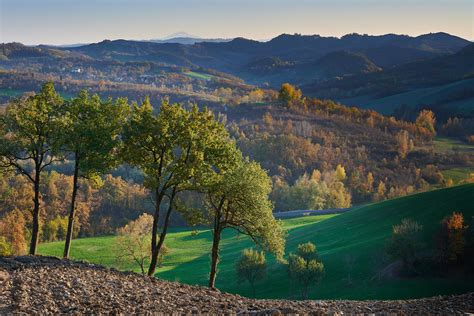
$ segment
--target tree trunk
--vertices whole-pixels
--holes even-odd
[[[153,220],[152,232],[151,245],[151,259],[147,275],[152,276],[153,276],[156,268],[158,255],[157,250],[157,243],[158,227],[160,211],[161,201],[161,192],[160,194],[158,187],[155,192],[156,199],[155,212]]]
[[[64,251],[63,255],[64,259],[69,257],[71,241],[72,240],[74,220],[75,214],[75,209],[76,199],[78,187],[78,181],[79,163],[79,159],[77,155],[77,153],[75,159],[75,164],[73,180],[73,186],[72,197],[71,201],[69,217],[68,222],[68,227],[67,231]]]
[[[158,261],[158,257],[164,242],[166,236],[169,223],[170,216],[173,208],[174,199],[176,195],[176,188],[173,188],[169,203],[168,208],[163,225],[163,228],[157,244],[156,241],[157,229],[154,236],[155,240],[153,244],[154,248],[152,252],[152,256],[148,273],[149,276],[153,276],[155,272]]]
[[[211,267],[209,281],[209,287],[211,288],[215,288],[215,282],[217,271],[217,267],[219,260],[219,245],[221,236],[220,217],[221,216],[216,216],[214,220],[213,238],[213,242],[211,256]]]
[[[39,198],[40,192],[39,193],[40,188],[40,171],[39,167],[36,167],[36,170],[34,182],[34,199],[33,220],[31,241],[29,253],[31,255],[35,255],[39,239],[39,226],[40,204]]]

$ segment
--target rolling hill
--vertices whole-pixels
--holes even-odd
[[[386,269],[389,264],[384,258],[384,245],[391,232],[392,226],[405,218],[411,218],[423,226],[423,240],[426,251],[431,251],[433,242],[433,234],[438,227],[441,220],[454,211],[462,212],[467,220],[474,216],[474,184],[459,186],[422,193],[365,206],[340,215],[329,215],[305,217],[286,220],[283,222],[289,233],[287,241],[287,252],[294,251],[298,244],[309,241],[315,243],[326,268],[325,276],[320,284],[310,293],[312,298],[389,299],[433,296],[431,295],[462,293],[474,290],[472,281],[462,276],[405,278],[389,277],[378,279],[381,270]],[[203,229],[193,233],[188,229],[175,228],[169,235],[166,244],[171,250],[157,276],[160,278],[194,284],[205,285],[207,281],[211,238],[210,231]],[[248,284],[239,284],[236,280],[234,266],[243,248],[250,247],[252,243],[248,239],[228,230],[223,240],[217,285],[220,289],[249,296],[252,292]],[[115,236],[79,239],[73,242],[72,255],[74,259],[84,259],[109,266],[116,266],[113,252]],[[269,268],[267,280],[257,285],[258,297],[273,298],[297,298],[297,289],[289,282],[285,266],[276,263],[273,258],[269,258]],[[40,244],[40,253],[47,255],[60,255],[63,244],[60,242]],[[347,258],[353,258],[353,267],[351,272],[347,267]],[[352,286],[347,281],[348,273],[351,274]],[[126,265],[119,268],[130,269],[133,265]]]
[[[253,82],[263,82],[264,78],[260,79],[247,71],[246,65],[258,59],[268,57],[275,57],[298,65],[316,61],[329,53],[343,50],[362,54],[369,53],[368,58],[373,59],[375,64],[380,60],[383,66],[391,66],[426,58],[455,53],[471,42],[445,33],[436,33],[413,37],[402,35],[389,34],[380,36],[373,36],[354,34],[346,35],[340,38],[315,35],[310,36],[282,34],[267,42],[262,42],[241,38],[236,38],[227,42],[204,42],[187,45],[172,43],[159,43],[122,40],[108,41],[73,48],[69,49],[99,59],[118,59],[124,61],[141,60],[171,63],[181,66],[196,66],[216,69],[236,75]],[[388,54],[395,49],[403,50],[403,54]],[[289,80],[282,77],[279,83]]]
[[[305,93],[322,98],[336,99],[346,104],[359,106],[374,109],[383,113],[390,114],[397,108],[403,105],[408,105],[415,109],[422,106],[428,107],[438,113],[447,112],[452,115],[457,114],[465,114],[474,110],[472,100],[474,96],[474,84],[472,80],[474,73],[474,44],[470,44],[455,54],[438,57],[404,64],[377,72],[356,74],[351,76],[313,83],[302,87]],[[454,103],[451,110],[449,108],[450,103]]]

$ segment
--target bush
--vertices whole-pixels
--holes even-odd
[[[301,295],[303,299],[307,298],[310,287],[320,281],[324,272],[324,264],[318,261],[318,257],[315,245],[310,242],[304,244],[300,244],[297,249],[296,253],[289,253],[288,272],[291,280],[293,280],[301,285]]]
[[[133,262],[139,265],[142,274],[145,274],[145,266],[149,261],[151,255],[150,253],[151,235],[153,220],[153,216],[148,214],[142,214],[139,218],[134,221],[130,221],[127,225],[117,230],[116,248],[115,248],[117,264],[127,264]],[[158,265],[160,266],[169,250],[165,245],[163,245],[158,256]]]
[[[252,288],[253,296],[255,296],[255,283],[258,281],[263,279],[266,275],[266,271],[267,267],[266,264],[265,255],[263,251],[260,252],[252,249],[245,249],[242,253],[240,260],[237,262],[236,267],[237,275],[240,282],[244,281],[248,281]]]
[[[414,263],[419,257],[422,246],[420,239],[420,233],[422,229],[421,225],[414,221],[409,219],[403,219],[400,225],[393,225],[392,235],[387,244],[386,250],[388,255],[393,259],[402,261],[404,272],[414,272]]]
[[[278,99],[283,102],[289,102],[293,100],[297,100],[301,98],[302,94],[301,90],[298,89],[288,83],[283,83],[279,91]]]

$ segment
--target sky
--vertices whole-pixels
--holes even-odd
[[[205,38],[224,38],[243,37],[260,40],[266,40],[283,33],[316,34],[324,36],[340,36],[350,33],[355,33],[376,35],[389,33],[404,34],[415,36],[432,32],[445,32],[474,41],[474,0],[285,0],[127,0],[0,0],[0,42],[19,42],[30,45],[37,44],[51,44],[55,45],[98,42],[107,39],[133,39],[138,40],[162,38],[174,33],[183,32]]]

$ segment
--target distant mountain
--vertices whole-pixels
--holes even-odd
[[[58,47],[41,45],[37,46],[28,46],[18,43],[13,42],[13,43],[0,44],[0,60],[11,60],[25,58],[59,58],[76,57],[89,58],[79,53],[67,51]]]
[[[194,38],[198,39],[202,37],[196,35],[190,34],[186,32],[180,31],[182,32],[176,32],[168,35],[161,38],[156,39],[159,40],[167,40],[175,38]]]
[[[444,33],[435,33],[414,37],[392,34],[377,36],[350,34],[340,38],[315,35],[308,36],[283,34],[267,42],[261,42],[238,37],[229,41],[208,41],[201,39],[183,37],[176,39],[163,39],[161,43],[119,40],[115,41],[105,41],[98,43],[69,49],[100,59],[137,60],[148,60],[184,66],[191,65],[215,69],[233,74],[255,83],[262,83],[268,80],[268,76],[272,77],[271,84],[278,85],[285,81],[291,80],[300,83],[307,83],[308,78],[326,79],[317,68],[320,64],[316,62],[329,53],[341,51],[350,52],[355,55],[345,55],[346,63],[348,58],[352,58],[356,66],[345,65],[342,74],[354,67],[356,74],[359,70],[357,63],[363,62],[359,56],[364,56],[370,64],[369,69],[383,68],[454,53],[471,43],[469,41]],[[252,66],[255,62],[267,58],[277,58],[290,65],[294,65],[295,69],[282,69],[278,66],[273,74],[268,66],[264,75]],[[335,74],[340,75],[342,71],[331,71],[327,68],[324,72],[330,77]],[[304,73],[298,70],[299,65],[305,65]],[[302,77],[298,79],[298,73],[302,73]],[[306,67],[315,67],[313,70]],[[307,74],[313,71],[314,75]]]
[[[186,45],[193,45],[197,43],[208,42],[216,42],[214,43],[223,42],[227,42],[232,40],[233,39],[215,38],[202,38],[198,36],[192,35],[185,32],[177,32],[179,33],[174,33],[165,37],[157,39],[153,39],[149,41],[156,43],[174,43]]]
[[[197,43],[208,42],[218,43],[223,42],[228,42],[232,40],[233,39],[213,38],[204,38],[184,37],[177,37],[173,38],[167,39],[162,40],[158,39],[151,40],[151,42],[158,43],[174,43],[186,45],[193,45]]]

